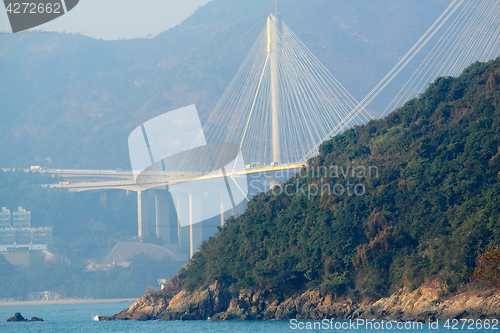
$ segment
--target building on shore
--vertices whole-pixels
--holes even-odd
[[[11,211],[5,207],[2,207],[2,211],[0,213],[0,228],[10,228],[11,226]]]
[[[0,229],[0,252],[16,251],[25,249],[28,250],[48,250],[48,245],[52,243],[52,227],[41,227],[39,228],[10,228]]]
[[[31,224],[31,212],[26,210],[21,207],[18,207],[18,211],[16,212],[12,212],[12,227],[15,228],[30,228]]]
[[[47,291],[43,292],[28,292],[27,295],[27,301],[34,301],[38,300],[45,301],[56,300],[61,299],[61,295],[55,292]]]
[[[47,250],[49,245],[52,243],[52,227],[45,227],[31,228],[31,212],[19,207],[17,212],[12,212],[4,206],[0,214],[0,251],[10,262],[9,258],[18,258],[20,252],[34,251],[39,250]],[[13,264],[25,264],[25,260],[22,260],[17,263],[18,260],[14,260]],[[17,253],[14,255],[9,255],[9,253]]]

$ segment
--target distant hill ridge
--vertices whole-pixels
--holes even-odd
[[[233,0],[214,0],[203,6],[181,24],[151,39],[104,41],[77,35],[53,33],[36,33],[0,34],[0,110],[3,118],[0,124],[0,167],[18,168],[39,165],[59,168],[108,169],[122,168],[129,169],[127,138],[131,131],[141,123],[167,111],[196,103],[203,123],[216,104],[265,24],[266,18],[274,9],[275,1],[263,0],[244,2]],[[404,3],[392,0],[373,2],[345,0],[336,1],[318,0],[311,2],[296,0],[278,1],[278,9],[287,24],[319,59],[357,99],[362,99],[422,35],[447,6],[447,0],[409,0]]]

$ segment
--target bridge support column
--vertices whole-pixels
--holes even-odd
[[[155,231],[157,239],[167,243],[178,243],[178,221],[171,193],[168,189],[164,190],[155,190],[155,223],[156,229]]]
[[[156,190],[149,190],[147,191],[148,195],[148,205],[149,209],[148,216],[148,224],[149,228],[148,235],[151,237],[155,237],[156,233],[156,199],[155,201]]]
[[[178,245],[179,251],[184,253],[189,252],[190,240],[190,226],[186,226],[182,227],[180,223],[181,217],[183,220],[185,219],[189,209],[189,201],[187,195],[178,196],[176,201],[177,223],[177,231]]]
[[[141,240],[149,236],[149,212],[150,208],[149,203],[149,195],[148,191],[145,190],[137,192],[138,222],[138,236]]]
[[[191,194],[189,196],[189,224],[190,240],[190,259],[194,253],[198,250],[203,240],[203,222],[194,223],[200,220],[202,215],[202,201],[200,196]]]
[[[170,205],[168,196],[169,192],[166,190],[155,190],[155,212],[156,238],[164,242],[170,243]]]
[[[229,217],[234,215],[235,213],[234,209],[230,203],[226,202],[226,204],[224,204],[224,199],[225,193],[220,193],[219,195],[220,209],[220,226],[224,226],[225,222],[225,219],[229,218]]]

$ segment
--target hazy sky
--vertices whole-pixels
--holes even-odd
[[[56,31],[60,32],[79,33],[97,38],[110,39],[145,37],[149,34],[153,36],[178,24],[193,13],[195,9],[209,2],[210,0],[97,0],[80,0],[77,6],[66,14],[54,20],[34,28],[30,30]],[[0,7],[0,32],[12,32],[5,9],[2,3]]]

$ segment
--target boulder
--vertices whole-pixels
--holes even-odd
[[[7,318],[7,322],[23,322],[28,320],[26,319],[19,313],[14,313],[16,314],[12,317],[8,319]]]

